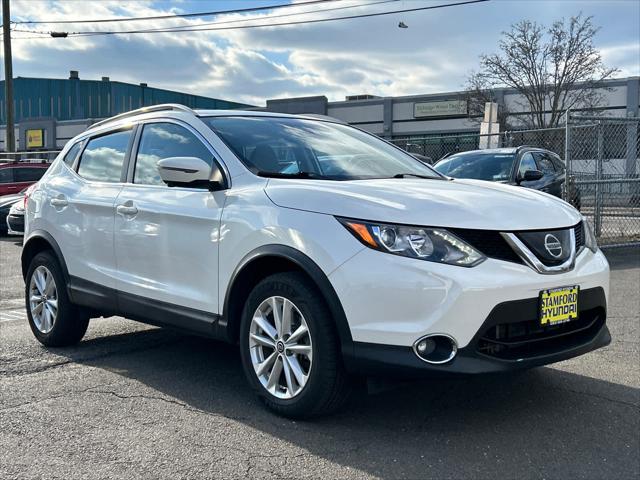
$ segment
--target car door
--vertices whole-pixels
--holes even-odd
[[[120,193],[116,203],[115,246],[118,275],[119,302],[122,307],[137,308],[151,300],[153,306],[181,314],[193,309],[199,312],[218,313],[218,240],[222,210],[225,198],[225,191],[212,192],[205,188],[170,187],[161,180],[157,167],[157,161],[171,157],[198,157],[212,166],[216,155],[196,130],[183,123],[168,120],[154,121],[140,125],[129,169],[129,180]]]
[[[114,203],[126,177],[124,165],[133,137],[133,131],[130,127],[101,134],[88,139],[77,161],[69,160],[69,163],[76,164],[76,172],[61,164],[57,166],[59,173],[50,181],[46,182],[47,198],[43,208],[47,210],[42,216],[48,220],[47,228],[60,246],[73,282],[88,282],[115,290],[114,216]],[[79,148],[74,145],[65,158],[65,164],[70,154],[76,155]]]
[[[548,153],[540,151],[534,153],[534,157],[538,166],[538,168],[544,175],[541,180],[541,184],[539,190],[549,193],[558,197],[561,197],[562,193],[562,183],[551,159]]]

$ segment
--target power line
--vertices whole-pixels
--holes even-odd
[[[155,31],[162,32],[169,28],[173,31],[177,32],[186,29],[198,27],[232,24],[254,21],[267,20],[294,16],[328,12],[333,11],[372,6],[382,4],[399,2],[401,0],[378,0],[360,4],[322,9],[310,10],[285,14],[271,15],[260,18],[246,18],[214,22],[202,23],[195,25],[187,25],[172,27],[162,27],[150,29],[145,29],[145,32],[153,32]],[[45,38],[52,36],[52,32],[50,31],[26,30],[28,29],[12,28],[13,32],[38,34],[46,36]],[[32,39],[41,37],[17,37],[14,39]],[[299,3],[295,5],[305,5]],[[102,33],[100,32],[91,32],[94,33]]]
[[[272,27],[318,23],[335,21],[383,16],[400,13],[404,13],[437,9],[458,6],[487,2],[488,0],[467,0],[448,4],[444,4],[383,12],[317,19],[294,21],[289,22],[273,23],[219,27],[198,28],[197,26],[193,27],[177,27],[161,29],[146,29],[122,31],[90,31],[68,32],[50,32],[50,34],[56,34],[56,36],[61,36],[66,33],[68,37],[76,37],[106,35],[133,34],[166,33],[233,30]],[[30,33],[46,33],[44,32],[35,32],[31,31]],[[33,37],[36,38],[48,38],[46,37]]]
[[[123,22],[138,21],[157,20],[177,18],[184,18],[209,16],[233,13],[243,13],[267,10],[272,10],[310,4],[314,4],[341,1],[345,0],[308,0],[306,1],[297,3],[281,4],[257,7],[217,11],[187,13],[183,14],[177,14],[154,16],[105,19],[73,20],[41,21],[12,21],[13,24],[69,24],[92,23],[104,23]]]
[[[371,1],[367,3],[322,9],[275,15],[271,15],[260,18],[246,18],[214,22],[202,23],[195,25],[189,25],[172,27],[163,27],[145,30],[149,32],[158,31],[162,31],[169,28],[176,32],[182,31],[184,29],[208,26],[231,24],[262,20],[270,20],[276,18],[280,18],[326,12],[371,6],[390,3],[394,3],[401,0],[379,0],[377,1]]]

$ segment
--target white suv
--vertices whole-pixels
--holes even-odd
[[[373,135],[328,118],[238,111],[194,111],[178,105],[163,105],[132,112],[98,123],[68,143],[41,181],[28,192],[25,239],[22,259],[29,324],[38,340],[48,346],[65,346],[81,340],[91,317],[118,315],[148,323],[169,326],[239,344],[247,380],[270,408],[285,416],[304,417],[333,411],[346,399],[354,376],[461,374],[502,371],[542,365],[580,355],[611,342],[605,322],[609,282],[608,264],[583,217],[567,203],[540,192],[487,182],[446,178],[403,151]]]

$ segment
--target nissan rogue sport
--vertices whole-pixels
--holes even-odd
[[[69,142],[42,179],[28,191],[22,267],[25,280],[28,321],[35,337],[47,347],[67,346],[81,340],[92,317],[119,315],[151,324],[169,326],[238,344],[247,380],[270,409],[288,417],[310,417],[338,409],[353,388],[353,379],[369,376],[425,376],[506,371],[543,365],[581,355],[611,342],[605,322],[610,270],[586,220],[567,203],[541,192],[477,180],[450,179],[378,137],[331,119],[258,112],[192,110],[176,104],[144,108],[99,122]]]

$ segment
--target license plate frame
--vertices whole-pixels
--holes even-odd
[[[538,323],[543,327],[550,327],[573,321],[578,320],[579,316],[579,307],[578,302],[580,285],[572,285],[541,290],[539,296]]]

